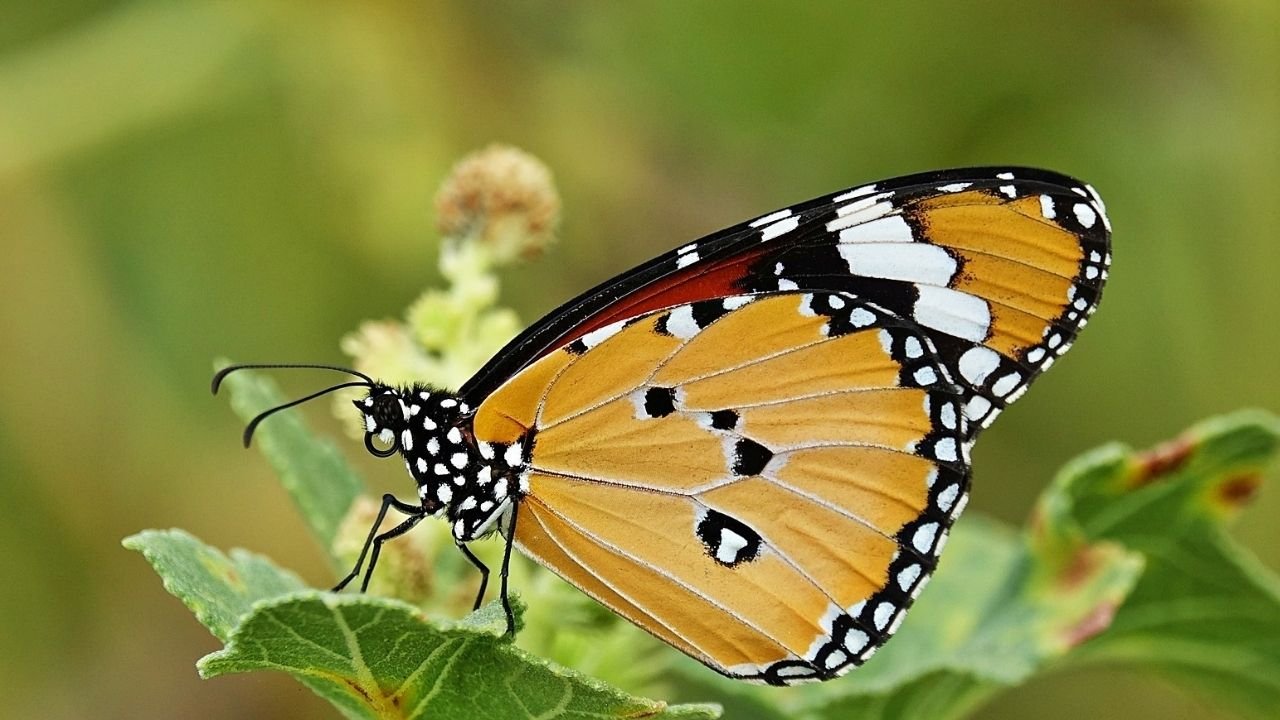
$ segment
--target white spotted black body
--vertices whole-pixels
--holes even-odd
[[[508,444],[477,442],[471,430],[472,410],[454,394],[422,385],[400,388],[379,385],[372,387],[367,398],[353,402],[361,412],[368,445],[376,438],[392,447],[374,453],[386,456],[398,451],[418,486],[419,499],[425,514],[447,519],[456,542],[468,542],[484,537],[499,527],[498,521],[520,497],[528,478],[524,476],[528,451],[525,441]]]

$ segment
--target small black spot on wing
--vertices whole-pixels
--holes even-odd
[[[651,418],[660,418],[672,414],[675,410],[675,392],[673,388],[661,387],[652,387],[646,390],[644,398],[644,411]]]
[[[739,476],[746,476],[759,475],[774,455],[766,446],[748,438],[740,438],[735,444],[732,471]]]
[[[736,428],[739,421],[739,417],[738,413],[732,410],[718,410],[710,413],[711,423],[711,427],[718,430],[732,430]]]

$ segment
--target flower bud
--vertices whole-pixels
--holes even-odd
[[[519,258],[530,259],[544,251],[554,240],[559,221],[561,203],[549,169],[534,156],[513,147],[495,144],[466,157],[457,164],[441,187],[435,199],[438,229],[448,240],[473,242],[484,246],[497,264],[507,264]]]

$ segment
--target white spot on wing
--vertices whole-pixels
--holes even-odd
[[[522,448],[517,444],[512,443],[506,450],[503,457],[507,465],[511,467],[517,467],[521,465],[522,461]]]
[[[996,380],[991,387],[991,391],[998,396],[1003,397],[1013,390],[1022,379],[1019,373],[1011,372]]]
[[[874,612],[874,621],[877,630],[883,630],[887,625],[894,612],[895,608],[890,602],[880,602],[877,606]]]
[[[581,340],[588,349],[595,347],[622,329],[624,323],[615,323],[599,328],[582,336]]]
[[[1074,214],[1082,226],[1086,228],[1092,228],[1097,219],[1097,214],[1091,206],[1086,203],[1078,203],[1073,206]]]
[[[904,343],[905,352],[907,357],[914,359],[923,356],[923,347],[918,338],[913,335],[907,337]]]
[[[1105,228],[1109,233],[1111,230],[1111,225],[1109,221],[1105,204],[1101,197],[1091,185],[1086,184],[1085,187],[1093,199],[1103,222]],[[1108,262],[1111,260],[1108,255]]]
[[[1056,218],[1056,211],[1053,198],[1048,195],[1040,195],[1039,200],[1043,217],[1047,219],[1052,219]]]
[[[904,592],[908,592],[918,579],[921,573],[921,566],[918,564],[912,564],[898,573],[897,579],[900,589]]]
[[[936,537],[939,527],[937,523],[928,523],[919,527],[912,536],[912,546],[919,552],[923,554],[928,554],[933,548]]]
[[[778,220],[791,216],[792,210],[788,208],[777,211],[759,218],[749,223],[749,227],[759,227],[770,224]]]
[[[846,652],[837,649],[829,653],[825,661],[825,668],[828,670],[833,670],[843,664],[848,660],[848,656]]]
[[[918,297],[913,315],[914,319],[920,324],[959,338],[977,342],[985,339],[989,330],[991,318],[988,304],[978,297],[947,288],[924,285],[917,285]]]
[[[892,215],[860,223],[850,223],[848,218],[842,218],[828,223],[827,229],[832,232],[839,230],[839,243],[907,243],[916,242],[912,230],[901,215]]]
[[[876,322],[877,318],[875,314],[865,308],[859,307],[850,311],[849,318],[849,322],[856,328],[862,328],[872,325]]]
[[[764,228],[761,232],[761,241],[768,241],[793,230],[798,227],[799,222],[799,218],[791,217],[773,223]]]
[[[851,629],[846,632],[844,640],[845,649],[852,654],[856,655],[866,648],[870,639],[866,632],[858,629]]]
[[[959,361],[959,367],[962,377],[972,385],[977,386],[982,384],[986,379],[999,365],[999,355],[993,350],[984,346],[976,346],[964,352]]]
[[[957,262],[944,248],[932,244],[911,242],[890,244],[840,244],[839,252],[853,274],[862,276],[920,283],[928,285],[945,286],[957,270]]]
[[[956,409],[954,404],[948,402],[943,404],[939,410],[939,416],[942,424],[945,428],[955,430],[957,422]]]
[[[697,334],[701,329],[694,318],[691,305],[683,305],[672,310],[667,317],[666,326],[668,332],[679,339],[688,340]]]
[[[959,494],[960,488],[959,484],[952,484],[940,492],[937,498],[937,506],[944,514],[950,511]]]
[[[959,183],[956,183],[940,186],[936,189],[940,191],[950,193],[958,192],[964,190],[973,184],[969,182],[963,182]]]
[[[918,368],[913,375],[914,380],[921,386],[928,386],[937,382],[938,378],[934,369],[929,366]]]
[[[856,188],[832,198],[832,202],[839,202],[874,193],[876,190],[876,183]]]
[[[693,252],[689,252],[678,255],[676,262],[677,268],[684,268],[695,263],[699,260],[699,256],[697,252]]]
[[[842,227],[846,227],[853,223],[869,221],[883,216],[893,210],[892,204],[888,200],[891,193],[882,193],[873,196],[867,197],[837,208],[836,213]]]
[[[747,546],[747,540],[735,532],[727,528],[722,528],[716,552],[717,559],[726,564],[733,563],[737,558],[738,552]]]

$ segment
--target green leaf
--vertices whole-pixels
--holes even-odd
[[[257,427],[253,439],[272,465],[313,532],[330,553],[339,527],[355,500],[365,488],[363,483],[332,443],[318,438],[308,430],[297,412],[282,412],[274,415]],[[238,416],[247,423],[260,412],[286,402],[273,381],[251,371],[239,371],[226,377],[223,385],[232,392],[231,405]],[[342,562],[331,555],[335,567],[343,571]]]
[[[234,632],[226,648],[202,658],[198,666],[203,677],[265,669],[280,670],[294,675],[342,710],[347,717],[378,720],[438,717],[507,720],[526,718],[607,718],[612,717],[717,718],[719,709],[710,705],[668,707],[665,703],[630,696],[601,683],[533,657],[508,643],[501,609],[496,602],[458,624],[429,622],[416,607],[390,599],[308,592],[260,603]]]
[[[248,613],[254,602],[297,591],[305,587],[297,576],[276,566],[264,557],[239,549],[233,549],[229,556],[204,544],[183,530],[147,530],[126,538],[122,543],[126,548],[140,552],[162,578],[165,589],[180,599],[215,636],[224,641],[230,637],[241,616]]]
[[[1070,660],[1080,664],[1124,665],[1158,673],[1188,691],[1203,694],[1247,717],[1273,718],[1280,705],[1280,579],[1227,536],[1224,527],[1256,491],[1280,444],[1280,422],[1266,413],[1247,411],[1201,423],[1175,442],[1138,456],[1120,447],[1106,447],[1069,465],[1056,485],[1055,503],[1042,505],[1045,520],[1071,513],[1087,537],[1118,541],[1145,554],[1149,568],[1104,633],[1082,645]]]

